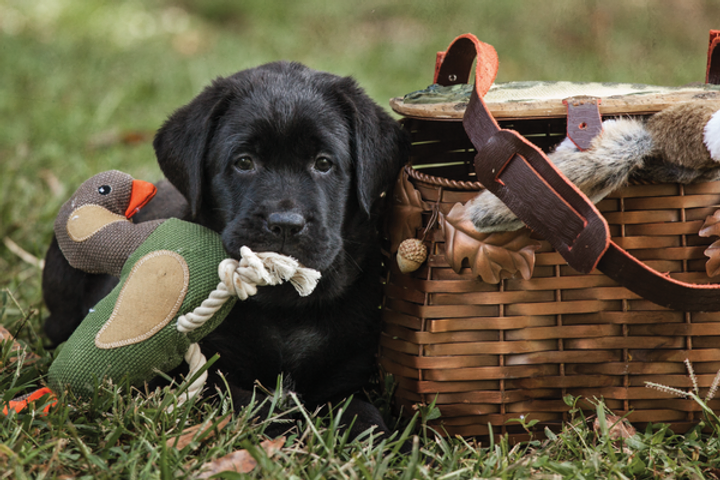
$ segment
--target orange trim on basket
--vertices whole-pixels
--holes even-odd
[[[434,78],[434,82],[443,85],[449,85],[468,82],[472,65],[472,61],[476,59],[475,80],[476,89],[482,97],[487,93],[494,82],[499,68],[499,60],[496,50],[490,45],[479,40],[473,34],[464,34],[455,38],[444,52],[437,52]],[[441,78],[442,72],[447,73],[454,78]],[[453,60],[448,62],[449,57]]]
[[[716,63],[720,63],[720,50],[717,45],[720,45],[720,30],[710,30],[709,37],[709,44],[707,58],[706,78],[705,83],[717,84],[720,83],[720,65],[716,65]]]

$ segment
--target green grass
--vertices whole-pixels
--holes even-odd
[[[546,432],[547,439],[512,445],[504,437],[481,443],[461,438],[444,439],[426,426],[421,415],[400,428],[396,437],[379,441],[369,432],[352,441],[338,426],[343,423],[342,405],[323,418],[304,410],[295,396],[283,396],[280,387],[265,402],[271,407],[265,416],[259,414],[262,404],[256,403],[234,412],[229,397],[218,390],[212,402],[186,403],[169,412],[167,406],[175,406],[177,391],[166,389],[142,395],[108,384],[99,386],[96,397],[88,401],[64,397],[48,417],[32,413],[1,418],[0,464],[6,478],[87,478],[96,479],[137,478],[196,478],[205,463],[239,449],[247,449],[258,465],[245,475],[227,473],[221,478],[368,479],[575,478],[710,478],[720,472],[718,436],[702,436],[695,430],[680,437],[661,424],[624,439],[613,438],[613,421],[599,400],[591,417],[576,407],[577,399],[567,397],[571,418],[560,433]],[[286,435],[282,449],[271,458],[259,447],[266,427],[273,422],[283,422],[289,415],[301,419]],[[15,390],[28,387],[38,367],[15,361],[13,371],[0,373],[0,383],[9,399]],[[204,427],[189,441],[176,447],[180,435],[190,426]],[[3,365],[11,358],[8,347],[2,353]],[[599,428],[591,428],[593,416],[599,418]],[[406,443],[412,446],[409,454],[400,450]]]
[[[13,242],[36,259],[43,258],[58,208],[82,181],[98,171],[117,168],[149,181],[160,177],[149,139],[165,118],[199,92],[213,78],[275,59],[297,60],[319,69],[352,76],[383,106],[389,98],[422,88],[431,82],[436,51],[443,50],[456,35],[470,31],[497,48],[501,61],[498,81],[527,80],[623,81],[675,85],[704,80],[708,29],[720,27],[720,4],[713,0],[683,2],[562,0],[554,2],[469,0],[425,1],[378,1],[182,0],[114,1],[88,0],[0,0],[0,241],[0,321],[40,358],[31,362],[8,363],[9,349],[3,348],[0,394],[6,400],[36,384],[53,358],[41,327],[45,312],[40,291],[41,271],[31,258],[24,259],[7,247]],[[374,446],[367,437],[350,442],[334,425],[338,416],[324,420],[302,410],[293,400],[279,402],[269,418],[258,418],[259,404],[233,412],[223,391],[215,403],[186,404],[169,413],[163,407],[175,400],[172,391],[158,391],[146,396],[117,392],[118,387],[103,385],[91,401],[64,400],[48,418],[30,414],[0,418],[0,478],[148,478],[193,477],[202,463],[244,447],[257,457],[258,465],[248,478],[582,478],[663,477],[696,478],[717,474],[718,435],[693,432],[679,437],[660,424],[627,440],[610,440],[605,427],[596,432],[577,409],[573,422],[556,435],[515,446],[500,438],[481,444],[468,439],[442,439],[425,427],[422,416],[409,425],[400,420],[400,437]],[[277,455],[268,460],[257,447],[268,423],[290,413],[303,419]],[[225,415],[233,415],[227,427],[180,450],[165,447],[167,439],[179,435],[186,427],[219,421]],[[399,448],[406,439],[414,446],[412,455],[400,455]],[[387,394],[376,401],[387,411]]]

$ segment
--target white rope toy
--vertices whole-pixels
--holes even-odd
[[[218,273],[221,281],[213,292],[193,311],[179,317],[177,321],[177,329],[182,333],[188,333],[202,326],[233,296],[237,296],[241,301],[256,294],[258,286],[276,285],[289,280],[300,296],[307,296],[314,290],[321,276],[317,270],[301,266],[298,261],[291,257],[272,252],[256,253],[244,245],[240,250],[242,260],[226,259],[219,264]],[[192,343],[185,355],[185,360],[190,366],[188,378],[192,377],[207,361],[197,343]],[[205,384],[208,375],[206,371],[191,384],[187,391],[178,397],[178,405],[198,394]]]

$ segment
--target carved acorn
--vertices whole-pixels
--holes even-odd
[[[399,246],[397,254],[397,261],[399,269],[403,273],[409,273],[418,269],[427,258],[427,249],[421,240],[413,238],[403,241]]]

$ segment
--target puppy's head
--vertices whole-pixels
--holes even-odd
[[[191,102],[174,113],[156,135],[154,145],[160,165],[166,176],[186,197],[196,221],[220,232],[227,250],[236,257],[241,246],[246,245],[257,251],[274,251],[293,256],[305,265],[323,271],[326,294],[336,295],[358,275],[357,270],[374,241],[375,227],[372,216],[405,160],[407,141],[399,126],[364,94],[352,79],[315,71],[298,64],[279,62],[265,65],[216,80]]]

